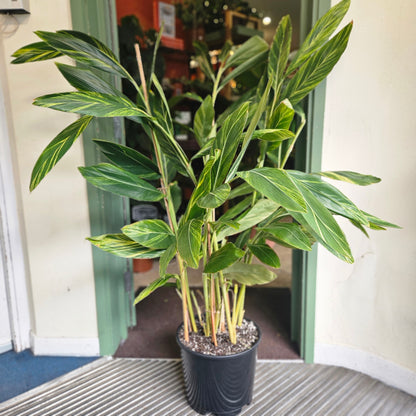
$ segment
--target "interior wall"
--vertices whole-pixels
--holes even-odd
[[[416,161],[414,101],[414,80],[416,76],[415,47],[416,31],[416,6],[413,0],[378,0],[376,8],[372,0],[351,1],[351,8],[345,21],[355,20],[347,51],[327,81],[322,166],[323,170],[351,170],[374,175],[383,178],[381,183],[367,187],[342,184],[341,188],[359,207],[382,218],[402,226],[403,230],[370,231],[370,239],[343,221],[355,260],[353,265],[344,264],[320,247],[318,259],[316,310],[316,337],[318,361],[330,359],[322,354],[322,346],[341,346],[334,361],[345,361],[340,351],[352,351],[354,356],[377,361],[391,363],[390,368],[416,373],[416,274],[416,247],[414,242],[416,227],[414,182],[416,177]],[[415,384],[407,387],[416,389],[416,377],[412,377]],[[361,362],[365,373],[368,363]],[[350,366],[359,365],[349,360]]]
[[[18,27],[14,35],[1,37],[5,65],[1,69],[8,79],[10,124],[13,133],[10,141],[16,156],[18,173],[21,180],[18,191],[21,195],[31,282],[34,315],[33,336],[39,338],[94,338],[98,337],[95,304],[94,281],[90,244],[84,238],[89,235],[89,220],[85,182],[76,168],[84,163],[81,141],[76,144],[33,193],[28,193],[31,171],[39,155],[46,146],[66,125],[75,120],[75,116],[33,106],[32,102],[34,98],[45,94],[72,90],[51,61],[17,65],[10,65],[11,54],[20,47],[40,40],[33,34],[35,30],[52,31],[71,28],[71,21],[69,0],[38,0],[30,3],[31,14],[16,16]],[[16,23],[11,19],[11,26]]]

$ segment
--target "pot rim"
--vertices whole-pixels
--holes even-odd
[[[258,333],[258,337],[255,343],[248,349],[237,353],[226,355],[218,355],[204,354],[193,350],[187,346],[180,340],[179,336],[179,332],[183,325],[183,322],[179,325],[176,331],[176,340],[178,344],[181,348],[194,355],[208,359],[218,360],[227,359],[231,359],[240,357],[246,354],[248,354],[254,350],[256,350],[262,338],[262,334],[260,328],[256,323],[256,322],[248,318],[244,318],[245,320],[253,323],[256,327]]]

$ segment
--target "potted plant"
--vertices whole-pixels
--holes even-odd
[[[345,236],[333,216],[342,215],[366,234],[365,228],[382,229],[393,225],[361,210],[323,177],[365,185],[379,182],[379,178],[347,171],[308,173],[284,169],[306,120],[299,103],[328,75],[346,48],[352,23],[334,34],[349,6],[349,0],[343,0],[319,19],[291,62],[289,58],[291,39],[291,24],[288,16],[281,19],[272,46],[255,36],[236,49],[227,43],[219,56],[218,70],[214,71],[206,51],[200,47],[198,56],[199,64],[212,86],[212,92],[202,100],[192,127],[200,149],[190,161],[175,139],[171,112],[162,88],[154,74],[146,79],[140,57],[140,48],[136,46],[141,83],[137,83],[106,46],[88,35],[74,31],[36,32],[42,41],[15,51],[13,63],[33,62],[65,55],[75,60],[78,66],[56,64],[59,70],[76,91],[46,95],[35,99],[34,105],[80,114],[80,118],[57,135],[40,156],[33,170],[30,189],[34,189],[66,152],[94,117],[125,117],[143,126],[152,144],[152,157],[148,158],[131,148],[99,139],[94,140],[109,162],[78,168],[86,180],[101,189],[144,202],[159,202],[165,207],[168,223],[161,220],[144,220],[124,226],[119,234],[107,234],[88,238],[91,243],[109,253],[128,258],[159,258],[159,277],[138,295],[136,303],[160,287],[173,283],[178,287],[182,302],[182,325],[176,334],[182,349],[188,400],[192,407],[202,413],[211,412],[221,415],[237,415],[243,406],[251,401],[257,343],[260,336],[258,328],[244,318],[244,299],[246,286],[269,283],[277,276],[264,265],[279,267],[279,257],[266,243],[266,239],[295,249],[310,250],[313,243],[318,242],[343,261],[354,262]],[[260,75],[257,87],[248,91],[222,114],[215,114],[217,96],[227,83],[254,68]],[[177,187],[172,170],[190,179],[194,188],[182,216],[178,218]],[[101,72],[124,78],[137,90],[137,104],[100,78]],[[204,299],[201,306],[188,286],[187,268],[198,268],[202,262],[201,283]],[[256,166],[242,170],[247,150],[254,143],[259,147]],[[167,266],[175,256],[179,267],[179,275],[167,274]],[[194,170],[193,163],[197,159],[204,161],[201,172]],[[194,347],[202,341],[204,345],[194,352]],[[261,263],[252,264],[255,256]],[[289,216],[294,220],[281,222]],[[218,350],[225,355],[216,357]],[[227,202],[229,209],[222,209]]]

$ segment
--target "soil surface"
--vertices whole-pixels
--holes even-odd
[[[189,342],[185,342],[183,335],[183,326],[179,331],[179,339],[183,345],[196,352],[208,355],[220,356],[231,355],[243,352],[251,348],[255,344],[259,337],[258,331],[254,323],[245,319],[240,327],[237,327],[237,344],[232,344],[229,339],[228,332],[217,333],[217,347],[212,343],[211,338],[204,335],[202,327],[198,324],[198,333],[189,333]]]

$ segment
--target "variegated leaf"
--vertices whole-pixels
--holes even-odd
[[[257,168],[247,171],[237,173],[237,175],[243,179],[261,194],[287,209],[298,212],[306,212],[306,206],[304,197],[290,176],[284,170],[275,168],[264,167],[262,168]]]
[[[229,184],[223,184],[209,193],[203,197],[197,200],[197,205],[202,208],[211,209],[217,208],[223,204],[227,199],[230,193],[231,188]]]
[[[319,83],[325,79],[345,51],[353,24],[349,24],[338,33],[305,62],[296,74],[289,81],[283,93],[283,97],[289,99],[294,106],[297,103],[316,87]]]
[[[349,263],[353,263],[353,259],[349,245],[343,232],[336,221],[328,210],[313,194],[308,188],[299,181],[294,179],[302,193],[306,202],[307,209],[306,213],[294,212],[289,211],[295,220],[301,224],[325,247],[332,253],[341,259]]]
[[[353,202],[349,199],[340,191],[335,187],[316,176],[297,171],[288,171],[291,176],[301,181],[315,196],[326,208],[333,212],[358,222],[364,225],[368,226],[368,220]]]
[[[145,201],[152,202],[161,200],[163,197],[163,193],[147,182],[132,174],[114,165],[103,163],[94,166],[86,167],[80,167],[79,169],[84,178],[91,184],[100,189],[122,196],[141,201]]]
[[[147,297],[160,287],[172,286],[176,286],[176,283],[173,282],[169,282],[177,275],[172,275],[171,274],[160,277],[152,282],[145,288],[140,291],[139,295],[135,298],[134,305],[135,305]]]
[[[370,175],[366,175],[351,171],[328,171],[324,172],[317,172],[316,175],[324,176],[325,177],[336,180],[343,181],[362,186],[366,186],[372,184],[380,182],[381,180],[380,178]]]
[[[157,249],[166,249],[170,246],[175,244],[176,238],[172,231],[164,221],[156,219],[149,219],[140,221],[127,225],[122,228],[123,233],[133,240],[146,247]]]
[[[217,236],[218,241],[220,241],[226,237],[232,235],[234,235],[243,231],[251,228],[267,218],[271,215],[278,209],[280,205],[271,200],[266,199],[262,199],[258,201],[253,207],[236,219],[239,227],[226,227],[219,232]]]
[[[266,284],[271,282],[277,278],[277,275],[270,270],[266,267],[260,264],[249,264],[238,262],[232,265],[223,271],[225,277],[229,280],[235,281],[235,282],[249,286]]]
[[[287,139],[295,137],[295,135],[292,131],[285,129],[258,129],[260,130],[256,130],[253,134],[253,139],[259,139],[264,141],[273,142],[280,142]]]
[[[178,231],[177,238],[178,250],[181,256],[185,261],[189,267],[196,269],[198,268],[199,262],[201,254],[202,228],[203,222],[200,220],[192,219],[179,226]]]
[[[45,42],[37,42],[25,46],[19,49],[11,55],[15,58],[11,63],[14,64],[18,64],[30,62],[42,61],[46,60],[53,59],[62,55],[62,53],[58,51],[54,48],[49,45]]]
[[[56,63],[59,70],[68,82],[79,91],[87,91],[119,96],[123,96],[123,94],[118,90],[110,84],[106,82],[103,78],[96,75],[90,70],[86,68],[73,66],[60,63]]]
[[[263,263],[275,268],[280,268],[280,259],[276,253],[271,247],[266,244],[248,244],[248,247],[251,253],[259,259]]]
[[[321,17],[316,22],[299,49],[295,57],[287,69],[286,73],[289,74],[299,67],[329,39],[341,22],[348,10],[350,5],[350,0],[342,0]]]
[[[204,268],[204,273],[216,273],[228,267],[234,263],[242,257],[246,252],[237,247],[232,243],[226,243],[225,245],[213,253],[210,257]]]
[[[95,139],[94,141],[99,147],[102,152],[108,159],[121,168],[135,175],[137,175],[141,178],[151,180],[159,179],[160,176],[157,165],[152,161],[137,151],[129,147],[116,143],[108,141]]]
[[[33,169],[30,184],[30,191],[34,190],[44,177],[51,170],[70,148],[75,141],[85,129],[93,118],[89,116],[84,116],[79,119],[67,127],[62,131],[52,140],[39,157]]]
[[[143,117],[149,119],[150,117],[147,113],[140,109],[125,97],[99,93],[83,91],[81,92],[71,92],[51,94],[36,98],[33,105],[54,109],[60,111],[69,112],[99,117]]]
[[[87,238],[93,245],[104,251],[120,257],[141,259],[146,258],[158,258],[163,252],[163,250],[156,250],[145,247],[132,240],[125,235],[120,233],[121,234],[107,234],[99,236]]]
[[[299,224],[293,223],[287,223],[279,222],[263,228],[258,228],[261,230],[270,234],[271,235],[270,239],[284,246],[297,249],[308,251],[312,249],[310,240],[307,234],[303,232]]]

